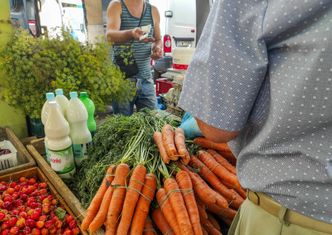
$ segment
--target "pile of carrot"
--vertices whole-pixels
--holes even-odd
[[[154,133],[153,138],[158,148],[160,156],[152,156],[146,161],[122,161],[108,168],[99,189],[91,202],[81,226],[82,230],[93,234],[100,229],[104,229],[106,235],[138,235],[142,234],[147,235],[159,234],[170,235],[203,235],[207,234],[220,235],[222,228],[219,223],[222,219],[229,226],[235,216],[237,210],[245,199],[245,192],[241,187],[237,178],[235,164],[236,160],[226,144],[217,144],[203,138],[194,139],[194,143],[202,147],[196,154],[191,156],[186,146],[183,130],[179,128],[175,129],[167,123],[161,130]],[[126,158],[132,154],[133,159],[136,155],[130,151]]]
[[[186,147],[185,142],[185,136],[184,132],[181,128],[177,128],[174,130],[172,126],[168,124],[165,124],[162,129],[161,132],[157,131],[154,133],[153,138],[157,146],[160,153],[160,155],[164,163],[168,164],[171,160],[176,161],[180,159],[186,166],[189,163],[190,159],[190,155]]]

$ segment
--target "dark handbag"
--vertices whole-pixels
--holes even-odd
[[[134,57],[132,48],[131,43],[129,47],[129,45],[123,45],[122,48],[121,53],[114,56],[115,62],[118,66],[120,70],[124,73],[126,78],[130,78],[138,74],[139,71],[138,66]],[[142,18],[143,18],[146,8],[146,4],[144,3],[142,14],[138,25],[137,27],[140,27]]]

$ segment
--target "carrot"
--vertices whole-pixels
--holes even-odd
[[[97,192],[91,202],[87,210],[86,215],[82,222],[81,227],[82,230],[85,231],[87,230],[90,224],[93,220],[97,214],[101,203],[110,183],[111,183],[114,177],[112,174],[115,167],[116,166],[112,165],[107,169],[106,174]]]
[[[232,223],[232,219],[226,218],[220,218],[229,226],[231,226]]]
[[[164,182],[164,186],[168,196],[169,196],[168,200],[170,200],[171,205],[175,213],[175,216],[181,231],[181,234],[186,235],[192,235],[194,234],[187,210],[185,204],[184,200],[181,193],[179,189],[179,187],[175,179],[173,178],[167,178]]]
[[[170,159],[175,161],[178,160],[178,155],[175,144],[174,140],[175,136],[175,133],[172,126],[168,124],[166,124],[162,129],[162,136],[163,144],[167,153],[167,154]]]
[[[173,210],[169,199],[164,188],[160,188],[157,192],[156,197],[157,201],[164,216],[166,220],[176,235],[181,235],[181,233],[180,228],[176,219],[174,218],[176,218],[174,210]]]
[[[221,231],[221,228],[218,222],[211,213],[208,213],[208,219],[217,230]]]
[[[207,220],[208,218],[208,214],[207,214],[205,206],[201,200],[197,198],[197,204],[199,212],[200,218],[201,223],[203,220]]]
[[[160,208],[157,208],[152,211],[152,219],[157,226],[159,230],[160,230],[163,235],[174,235],[174,233],[172,229],[166,220],[166,219],[163,214]]]
[[[241,197],[242,199],[242,200],[246,198],[246,191],[241,187],[237,187],[239,188],[235,188],[237,195]],[[234,186],[228,182],[224,181],[226,180],[220,179],[222,183],[228,187],[229,188],[234,188]]]
[[[127,191],[123,205],[123,206],[120,223],[117,229],[117,233],[118,235],[127,234],[129,230],[135,209],[137,203],[139,199],[141,190],[142,190],[146,173],[146,168],[142,165],[137,165],[134,169],[130,179],[129,185]]]
[[[228,207],[228,203],[226,199],[209,187],[206,183],[198,174],[192,172],[185,167],[182,169],[186,169],[187,173],[189,173],[190,177],[192,181],[194,190],[198,197],[204,204],[209,205],[213,205],[215,204],[219,206],[224,208]]]
[[[194,139],[193,143],[207,149],[211,149],[226,152],[231,152],[230,148],[228,147],[227,143],[217,143],[203,137],[198,137]]]
[[[152,222],[152,221],[149,216],[146,219],[143,232],[143,235],[157,235],[157,233],[154,228]]]
[[[162,133],[160,132],[154,132],[153,137],[154,141],[158,148],[160,155],[162,159],[165,164],[168,164],[170,160],[168,156],[165,148],[163,144],[162,135]]]
[[[205,230],[204,226],[202,226],[202,230],[204,235],[209,235],[207,231]]]
[[[208,210],[221,217],[222,218],[227,218],[233,220],[237,212],[234,210],[230,208],[222,208],[216,205],[208,205],[207,208]]]
[[[212,221],[207,220],[205,221],[204,221],[203,225],[206,230],[207,231],[209,235],[222,235],[222,234],[219,230],[215,228],[211,222]]]
[[[232,152],[227,152],[223,151],[225,152],[221,151],[216,151],[223,156],[225,158],[234,166],[236,166],[237,160],[235,156],[234,156]]]
[[[125,183],[126,185],[126,180],[130,170],[129,166],[126,164],[122,163],[118,165],[115,173],[115,177],[112,183],[112,187],[114,187],[114,191],[109,207],[105,224],[106,230],[105,234],[116,234],[116,228],[118,224],[118,220],[123,207],[123,203],[125,198],[126,192]]]
[[[150,205],[154,197],[157,186],[156,177],[154,174],[150,173],[146,175],[142,192],[137,204],[132,222],[131,227],[130,234],[132,235],[141,234],[143,233],[145,221],[148,215],[149,211]]]
[[[113,187],[108,187],[107,191],[105,193],[99,210],[97,214],[92,221],[89,226],[89,232],[92,234],[98,230],[104,223],[107,216],[108,211],[109,207],[112,197],[114,189]]]
[[[231,164],[221,155],[220,154],[213,150],[210,149],[206,151],[211,154],[216,161],[230,172],[236,175],[236,171],[235,167]]]
[[[198,209],[195,197],[194,195],[192,183],[189,174],[185,171],[179,171],[176,175],[176,180],[178,184],[180,189],[182,190],[182,194],[190,220],[193,230],[194,234],[197,235],[203,235],[202,230],[200,222],[200,218]]]
[[[186,165],[189,163],[190,159],[190,155],[186,147],[185,142],[185,135],[183,129],[179,128],[176,128],[175,131],[175,144],[178,152],[182,157],[182,162]]]
[[[198,156],[201,161],[214,173],[220,178],[224,181],[228,183],[232,186],[230,187],[237,189],[237,188],[241,188],[240,184],[237,178],[234,174],[231,173],[217,162],[208,152],[202,150],[198,152]]]
[[[201,177],[212,186],[212,188],[218,192],[221,195],[228,201],[228,203],[232,204],[234,207],[239,208],[243,201],[243,200],[234,190],[230,189],[227,188],[218,178],[213,172],[209,170],[205,164],[200,161],[197,157],[193,156],[192,155],[189,165],[199,170],[198,172]]]

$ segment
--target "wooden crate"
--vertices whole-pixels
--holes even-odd
[[[78,226],[80,226],[80,222],[79,220],[68,205],[64,199],[65,196],[61,195],[58,190],[57,186],[53,185],[52,183],[40,169],[36,167],[31,168],[0,176],[0,181],[15,181],[19,179],[21,177],[36,177],[39,181],[47,183],[49,187],[50,191],[53,195],[60,203],[60,204],[64,206],[65,210],[75,218],[78,223]],[[86,233],[81,231],[82,234],[88,234]]]
[[[35,161],[34,160],[22,143],[17,137],[11,129],[7,128],[0,128],[0,141],[7,140],[9,140],[17,150],[17,156],[18,164],[16,167],[12,167],[4,170],[0,170],[0,176],[30,168],[36,165]]]
[[[63,181],[53,170],[42,155],[45,153],[44,143],[43,139],[37,141],[33,141],[27,145],[28,152],[29,151],[40,169],[54,186],[55,186],[60,194],[64,199],[66,203],[73,212],[75,216],[78,220],[82,222],[86,212],[82,206],[80,202],[68,187]]]
[[[43,156],[45,155],[45,151],[44,138],[41,139],[34,139],[29,142],[31,143],[27,145],[27,148],[36,162],[39,168],[45,175],[49,180],[57,189],[58,193],[63,196],[62,197],[66,204],[71,210],[79,222],[82,222],[86,213],[86,211],[82,206],[80,202],[77,198],[63,181],[53,170],[47,162]],[[103,229],[99,229],[94,235],[103,235],[104,233]]]

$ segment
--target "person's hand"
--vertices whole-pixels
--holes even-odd
[[[139,40],[141,36],[145,35],[144,34],[144,30],[143,32],[139,27],[135,27],[137,28],[132,29],[131,34],[132,32],[132,36],[135,40]]]
[[[188,113],[186,113],[183,118],[182,121],[181,125],[179,127],[184,130],[184,131],[186,138],[190,139],[194,139],[196,137],[202,136],[202,134],[200,130],[194,117],[193,117]]]
[[[160,59],[162,56],[162,49],[158,46],[154,46],[152,49],[151,59],[152,58],[154,60]]]

